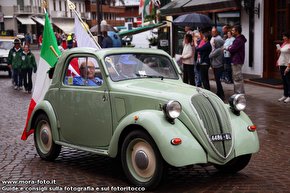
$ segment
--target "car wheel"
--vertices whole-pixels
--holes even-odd
[[[121,155],[121,160],[124,171],[126,175],[130,182],[137,186],[141,186],[147,189],[154,189],[159,184],[163,177],[165,170],[163,159],[154,141],[147,133],[140,131],[133,131],[126,137],[122,146]]]
[[[60,153],[61,149],[61,146],[54,143],[51,129],[49,120],[47,116],[43,114],[42,114],[37,118],[35,126],[34,139],[35,145],[37,152],[41,158],[45,160],[52,161],[56,159]]]
[[[245,154],[247,155],[243,155],[236,157],[224,165],[214,165],[216,169],[217,169],[223,172],[230,173],[235,173],[245,168],[248,164],[251,158],[251,154]]]

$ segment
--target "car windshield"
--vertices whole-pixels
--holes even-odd
[[[130,79],[149,78],[170,79],[177,79],[179,78],[175,68],[169,58],[165,56],[154,54],[118,54],[105,57],[105,63],[111,78],[114,81],[126,80]]]
[[[0,49],[10,50],[13,46],[13,41],[1,41],[0,39]]]

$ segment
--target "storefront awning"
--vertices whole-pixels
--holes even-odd
[[[63,31],[63,32],[67,34],[69,33],[73,33],[74,31],[74,20],[54,20],[52,23],[57,27]]]
[[[19,22],[24,25],[35,25],[36,24],[31,18],[27,17],[16,17]]]
[[[131,30],[123,31],[119,32],[118,35],[122,37],[125,36],[137,34],[143,32],[159,27],[161,27],[161,26],[166,24],[166,22],[163,23],[153,24],[147,26],[136,28]]]
[[[203,12],[220,12],[234,10],[238,10],[240,7],[239,1],[235,0],[202,0],[204,1],[196,0],[174,0],[161,8],[160,11],[161,15],[165,16],[168,15],[181,15],[187,13],[198,12],[202,13]]]
[[[37,17],[32,17],[33,20],[40,24],[44,26],[45,21],[44,20],[44,19]]]

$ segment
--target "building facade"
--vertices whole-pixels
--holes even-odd
[[[2,35],[8,34],[14,36],[16,35],[29,33],[39,35],[42,33],[44,22],[44,12],[42,5],[43,0],[0,0],[0,28]],[[108,24],[115,26],[124,26],[125,20],[120,14],[125,14],[125,5],[114,1],[81,0],[71,0],[75,5],[76,10],[79,12],[82,19],[88,23],[89,27],[96,25],[103,20],[106,20]],[[62,33],[63,32],[67,34],[74,32],[74,14],[68,7],[67,0],[46,0],[46,9],[53,25],[54,31]]]
[[[125,22],[124,18],[120,17],[120,13],[121,14],[125,13],[125,7],[122,3],[114,1],[108,1],[102,0],[104,1],[94,0],[85,0],[86,7],[86,11],[90,14],[90,16],[87,20],[88,25],[91,27],[100,24],[102,20],[106,20],[107,23],[113,26],[123,26]]]

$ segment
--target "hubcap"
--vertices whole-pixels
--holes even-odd
[[[41,135],[40,133],[41,139],[43,144],[47,145],[49,140],[49,138],[47,130],[42,130]]]
[[[139,169],[143,170],[147,168],[149,164],[148,156],[146,154],[143,150],[138,150],[140,151],[136,152],[135,159],[136,165]]]
[[[149,144],[145,141],[139,139],[133,140],[129,146],[128,157],[130,160],[129,162],[131,166],[130,166],[132,174],[139,180],[145,182],[150,180],[154,174],[156,170],[156,159],[154,151],[151,146],[150,144]]]
[[[51,149],[52,143],[52,134],[50,129],[50,125],[49,127],[48,123],[45,123],[41,125],[39,133],[39,141],[40,145],[39,143],[42,152],[44,153],[48,153]]]

